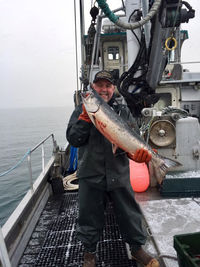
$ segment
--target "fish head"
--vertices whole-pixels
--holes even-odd
[[[102,99],[101,98],[95,90],[91,89],[91,90],[84,92],[81,94],[82,100],[85,107],[87,111],[87,112],[92,113],[96,113],[99,109],[102,103]]]

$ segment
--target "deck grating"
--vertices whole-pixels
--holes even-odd
[[[59,197],[53,197],[49,200],[37,225],[28,245],[20,262],[19,267],[26,267],[30,266],[41,267],[81,267],[83,264],[83,247],[80,241],[76,240],[76,225],[78,214],[78,207],[77,205],[78,193],[66,193]],[[128,258],[125,244],[122,239],[113,211],[112,205],[110,203],[105,213],[105,226],[99,243],[97,247],[97,267],[136,267],[136,262],[128,259]]]

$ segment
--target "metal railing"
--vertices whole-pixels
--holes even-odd
[[[44,143],[50,138],[52,138],[53,146],[53,151],[54,153],[57,147],[57,145],[53,134],[51,134],[48,136],[39,143],[33,148],[30,151],[28,155],[28,165],[30,181],[30,187],[33,192],[33,183],[32,172],[31,155],[38,147],[42,146],[42,171],[44,174],[45,164],[45,160]]]
[[[33,194],[34,189],[33,188],[32,166],[31,161],[31,155],[37,148],[41,146],[42,148],[42,173],[46,172],[45,171],[45,157],[44,144],[48,139],[52,138],[53,146],[53,151],[51,152],[56,152],[57,150],[57,145],[53,134],[51,134],[48,136],[39,143],[33,148],[29,150],[17,164],[9,170],[3,173],[2,176],[5,175],[16,168],[16,167],[20,165],[26,157],[27,156],[28,161],[28,165],[30,180],[30,188]],[[8,252],[6,246],[2,231],[1,226],[0,227],[0,266],[7,267],[11,267],[11,265]]]

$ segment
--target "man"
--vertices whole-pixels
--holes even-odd
[[[104,209],[107,196],[113,201],[114,210],[120,229],[123,238],[130,246],[133,258],[140,262],[145,266],[150,267],[159,267],[159,262],[146,253],[142,248],[146,241],[146,237],[142,227],[142,217],[140,209],[134,198],[134,194],[130,184],[129,171],[129,160],[125,152],[120,149],[113,155],[111,143],[98,131],[92,123],[85,109],[84,105],[79,105],[74,111],[70,119],[67,130],[67,139],[72,146],[79,147],[79,155],[77,175],[79,179],[79,214],[77,230],[77,238],[82,241],[85,250],[83,267],[95,267],[95,260],[96,246],[102,232],[104,224]],[[139,131],[138,127],[128,108],[124,105],[118,104],[114,97],[114,79],[110,72],[106,71],[100,71],[95,76],[92,86],[101,97],[125,120],[137,131]],[[152,156],[145,150],[141,149],[136,152],[133,159],[138,162],[144,162],[148,163]]]

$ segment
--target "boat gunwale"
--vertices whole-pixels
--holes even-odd
[[[48,162],[45,168],[43,173],[42,171],[36,180],[33,185],[33,190],[29,189],[26,194],[3,226],[2,228],[2,232],[8,252],[10,258],[12,263],[12,266],[16,266],[22,255],[32,233],[29,228],[31,224],[32,231],[33,230],[38,220],[43,208],[47,201],[49,197],[52,193],[51,185],[47,182],[50,174],[50,172],[55,160],[55,155],[53,155]],[[30,233],[27,235],[28,231]]]

